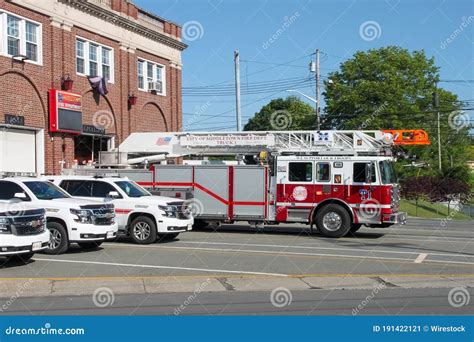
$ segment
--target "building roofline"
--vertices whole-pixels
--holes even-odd
[[[128,30],[132,31],[181,51],[185,50],[189,46],[177,39],[175,39],[164,34],[151,29],[134,21],[105,8],[87,1],[67,0],[58,0],[61,2],[76,8],[107,21],[111,22]],[[170,22],[168,21],[160,18],[161,21]],[[149,15],[149,12],[141,11]]]
[[[154,13],[144,9],[144,8],[138,6],[134,3],[133,3],[135,7],[136,7],[138,11],[143,13],[157,20],[165,22],[170,23],[180,28],[182,28],[182,25],[173,21],[164,18]]]

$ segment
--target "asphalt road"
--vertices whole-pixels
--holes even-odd
[[[25,266],[10,264],[3,265],[0,271],[0,278],[21,278],[25,277],[48,278],[115,277],[248,274],[249,275],[309,275],[346,274],[430,274],[434,275],[455,274],[473,274],[474,258],[473,250],[474,234],[472,222],[449,222],[445,228],[438,221],[411,220],[410,225],[384,229],[363,228],[356,236],[339,239],[331,239],[316,235],[310,236],[305,226],[270,227],[261,231],[253,231],[244,225],[225,226],[215,230],[196,231],[181,235],[174,241],[146,246],[135,245],[126,240],[113,243],[107,243],[98,251],[85,251],[73,246],[68,254],[58,256],[36,255],[33,261]]]
[[[474,281],[473,222],[449,222],[413,220],[407,225],[383,230],[364,228],[354,236],[335,240],[316,235],[310,236],[307,227],[298,225],[271,227],[256,232],[244,224],[197,231],[181,235],[174,241],[146,246],[135,245],[126,240],[105,244],[97,251],[84,251],[75,246],[67,254],[59,256],[36,255],[33,261],[26,265],[7,263],[0,268],[0,303],[8,304],[3,314],[81,314],[192,315],[209,314],[213,315],[268,314],[352,315],[354,309],[363,304],[356,314],[385,315],[448,314],[459,315],[472,314],[471,298]],[[463,287],[465,299],[459,308],[448,303],[449,291],[456,287]],[[291,298],[290,303],[280,308],[272,304],[271,293],[280,287],[291,294],[282,294],[284,300]],[[105,286],[111,292],[104,308],[97,305],[94,293]]]
[[[196,295],[192,293],[159,294],[145,295],[125,295],[115,296],[113,302],[108,303],[107,307],[99,308],[95,305],[91,296],[46,298],[30,298],[15,302],[8,310],[9,315],[164,315],[285,315],[441,315],[472,315],[474,308],[472,303],[459,308],[452,307],[448,302],[448,295],[449,289],[391,289],[379,292],[372,298],[373,292],[368,290],[335,290],[291,291],[291,300],[287,300],[281,307],[276,307],[272,304],[271,293],[266,291],[246,292],[200,293]]]

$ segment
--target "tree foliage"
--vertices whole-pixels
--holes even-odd
[[[314,129],[316,120],[315,115],[315,108],[297,98],[299,97],[291,96],[285,99],[281,98],[275,99],[265,106],[252,118],[249,121],[244,128],[245,131],[265,131],[288,130],[303,130]]]
[[[424,129],[430,134],[431,146],[413,147],[407,148],[411,154],[428,163],[431,167],[422,173],[426,175],[452,176],[458,179],[471,179],[471,174],[466,164],[470,142],[468,125],[455,127],[456,115],[460,114],[461,104],[455,94],[435,87],[439,77],[439,69],[435,64],[434,58],[428,58],[423,50],[410,53],[408,50],[392,46],[363,52],[358,52],[350,59],[342,63],[339,70],[330,74],[325,85],[326,108],[323,123],[325,129]],[[442,174],[438,172],[437,110],[441,113]],[[420,170],[399,167],[404,178],[415,176]],[[437,90],[440,107],[435,107],[434,94]]]
[[[433,202],[447,202],[458,201],[463,202],[470,198],[471,193],[469,185],[465,182],[455,178],[449,177],[419,176],[421,177],[410,177],[402,181],[401,186],[402,187],[401,194],[405,199],[417,201],[421,199]]]

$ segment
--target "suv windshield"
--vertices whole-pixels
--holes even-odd
[[[138,185],[132,182],[122,181],[121,181],[114,183],[130,197],[133,198],[138,198],[142,197],[151,196],[151,194],[144,189]]]
[[[398,179],[395,170],[393,162],[391,162],[386,160],[380,162],[380,171],[382,179],[382,183],[385,184],[394,184],[398,183]]]
[[[33,193],[39,200],[50,200],[59,199],[70,198],[70,196],[60,188],[49,182],[33,181],[31,182],[25,182],[25,184]]]

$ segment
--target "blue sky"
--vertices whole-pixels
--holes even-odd
[[[183,107],[183,123],[185,130],[235,130],[235,96],[189,96],[186,88],[220,84],[221,88],[231,90],[234,80],[233,50],[239,49],[241,58],[243,124],[273,98],[289,96],[284,90],[269,91],[273,87],[264,86],[259,94],[245,92],[246,86],[253,87],[259,82],[282,81],[289,85],[311,75],[308,66],[314,52],[318,47],[322,52],[321,70],[323,77],[329,72],[337,69],[341,62],[349,58],[357,51],[391,45],[397,45],[412,50],[425,50],[428,56],[434,56],[443,80],[474,80],[474,2],[467,0],[331,0],[134,0],[137,5],[184,26],[184,40],[190,47],[183,53],[183,84],[184,88]],[[474,99],[474,83],[443,83],[439,86],[458,94],[459,99]],[[313,97],[315,93],[314,83],[302,83],[299,90]]]

